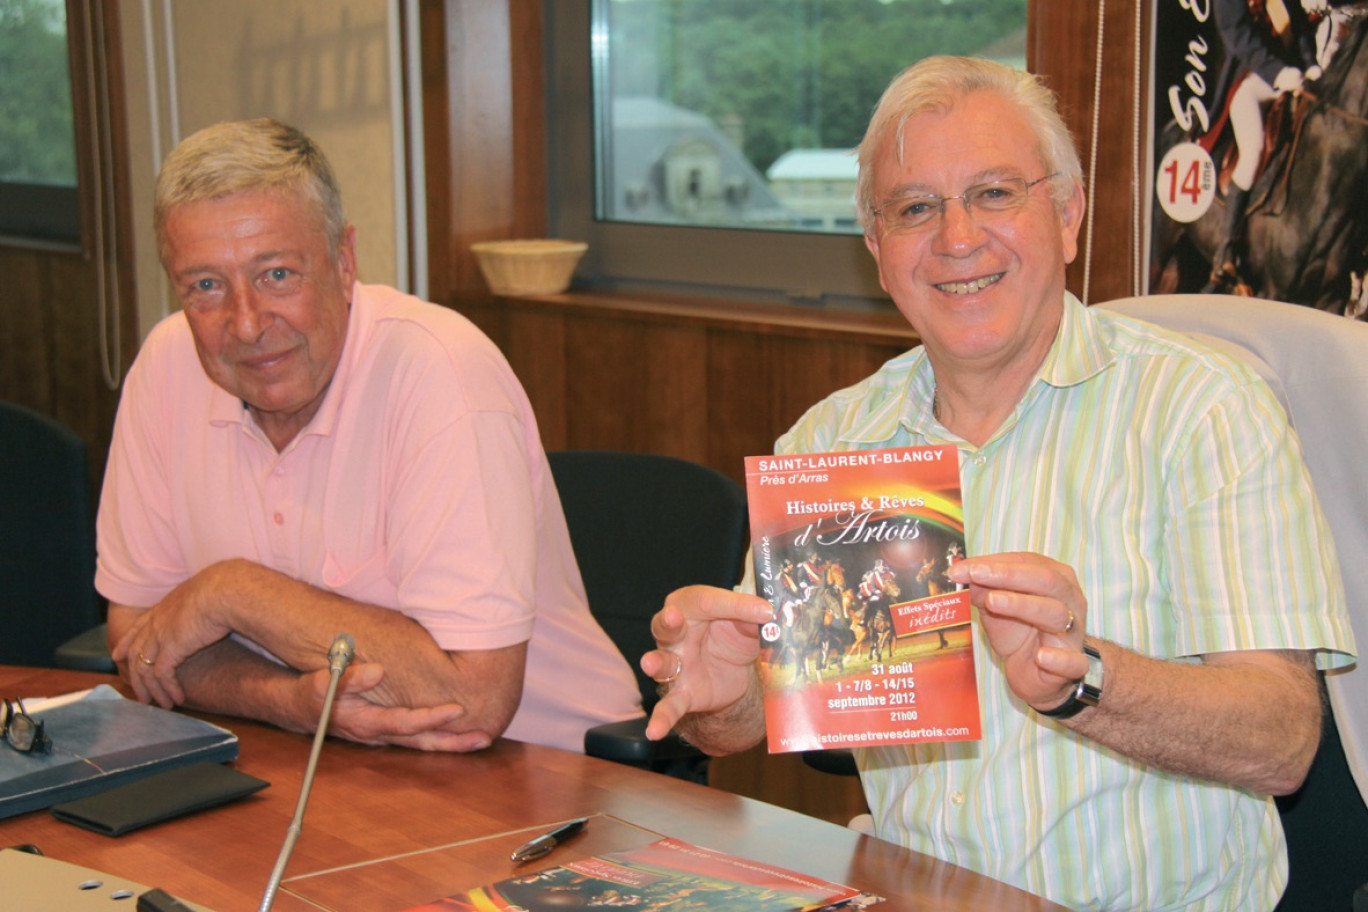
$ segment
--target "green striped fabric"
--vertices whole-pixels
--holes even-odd
[[[1035,382],[997,433],[980,449],[950,435],[930,414],[935,379],[921,348],[894,359],[872,377],[815,405],[775,446],[782,453],[947,443],[959,444],[969,555],[1026,550],[1042,553],[1074,567],[1088,600],[1087,632],[1156,658],[1193,662],[1204,652],[1283,648],[1315,650],[1321,668],[1348,664],[1353,641],[1331,540],[1302,464],[1298,442],[1274,396],[1247,366],[1172,333],[1105,311],[1087,309],[1069,295],[1058,336]],[[1286,879],[1285,848],[1272,799],[1229,787],[1161,773],[1111,752],[1036,714],[1012,696],[981,636],[975,638],[983,721],[982,742],[885,747],[856,751],[879,835],[1011,883],[1076,909],[1256,910],[1273,908]]]

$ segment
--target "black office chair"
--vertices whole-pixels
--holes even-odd
[[[849,776],[857,776],[859,772],[852,750],[844,748],[831,748],[829,749],[816,749],[804,751],[802,757],[804,763],[817,771],[834,775]]]
[[[548,454],[592,613],[635,671],[646,711],[658,701],[656,685],[639,667],[639,657],[656,646],[648,622],[670,592],[691,583],[731,587],[738,581],[747,549],[749,523],[744,489],[734,480],[710,468],[681,459],[653,454],[607,451],[556,451]],[[675,736],[653,743],[644,737],[644,719],[602,725],[585,733],[586,754],[698,781],[706,781],[707,757]]]
[[[64,642],[56,649],[53,659],[53,665],[57,668],[113,674],[117,672],[117,667],[110,654],[107,642],[107,624],[101,623]]]
[[[93,583],[95,565],[94,528],[88,493],[87,452],[83,439],[53,419],[13,403],[0,401],[0,619],[4,632],[0,637],[0,663],[49,667],[60,643],[100,623],[102,610]]]
[[[1368,629],[1368,487],[1363,484],[1362,455],[1368,443],[1368,325],[1305,307],[1250,298],[1215,295],[1158,295],[1108,302],[1098,305],[1201,337],[1249,362],[1279,395],[1301,439],[1307,463],[1335,539],[1360,655],[1358,668],[1324,675],[1330,705],[1323,739],[1304,786],[1298,792],[1277,801],[1288,844],[1289,884],[1276,912],[1368,912],[1368,701],[1363,700]]]

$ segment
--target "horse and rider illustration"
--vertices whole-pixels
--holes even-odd
[[[833,560],[814,550],[782,560],[778,578],[783,595],[775,618],[781,632],[770,653],[769,664],[776,668],[793,665],[793,682],[821,681],[828,675],[842,675],[852,666],[862,667],[892,660],[898,647],[892,612],[894,605],[955,590],[945,575],[950,563],[963,557],[963,546],[954,540],[948,546],[901,572],[882,557],[875,557],[863,572],[855,573],[856,560]],[[925,632],[935,637],[936,651],[951,648],[943,627]]]

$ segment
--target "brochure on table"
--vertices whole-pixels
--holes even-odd
[[[595,907],[621,907],[664,910],[725,909],[735,912],[814,912],[831,909],[861,908],[881,901],[855,889],[774,866],[707,849],[674,838],[665,838],[643,846],[530,871],[414,907],[405,912],[554,912],[568,908]]]

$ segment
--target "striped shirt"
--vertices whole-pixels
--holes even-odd
[[[1109,312],[1085,308],[1069,295],[1057,339],[1022,400],[989,441],[977,448],[947,432],[930,414],[935,380],[923,348],[896,357],[872,376],[814,406],[775,446],[780,454],[953,442],[960,450],[968,554],[1035,551],[1074,567],[1088,601],[1088,633],[1153,657],[1192,662],[1202,653],[1250,649],[1315,649],[1320,668],[1347,665],[1354,647],[1332,542],[1285,414],[1266,384],[1244,365],[1179,336]],[[976,640],[983,736],[980,742],[890,746],[856,750],[878,835],[1079,909],[1272,910],[1286,883],[1286,850],[1273,800],[1245,790],[1163,773],[1110,751],[1037,714],[1013,695],[980,636]]]

